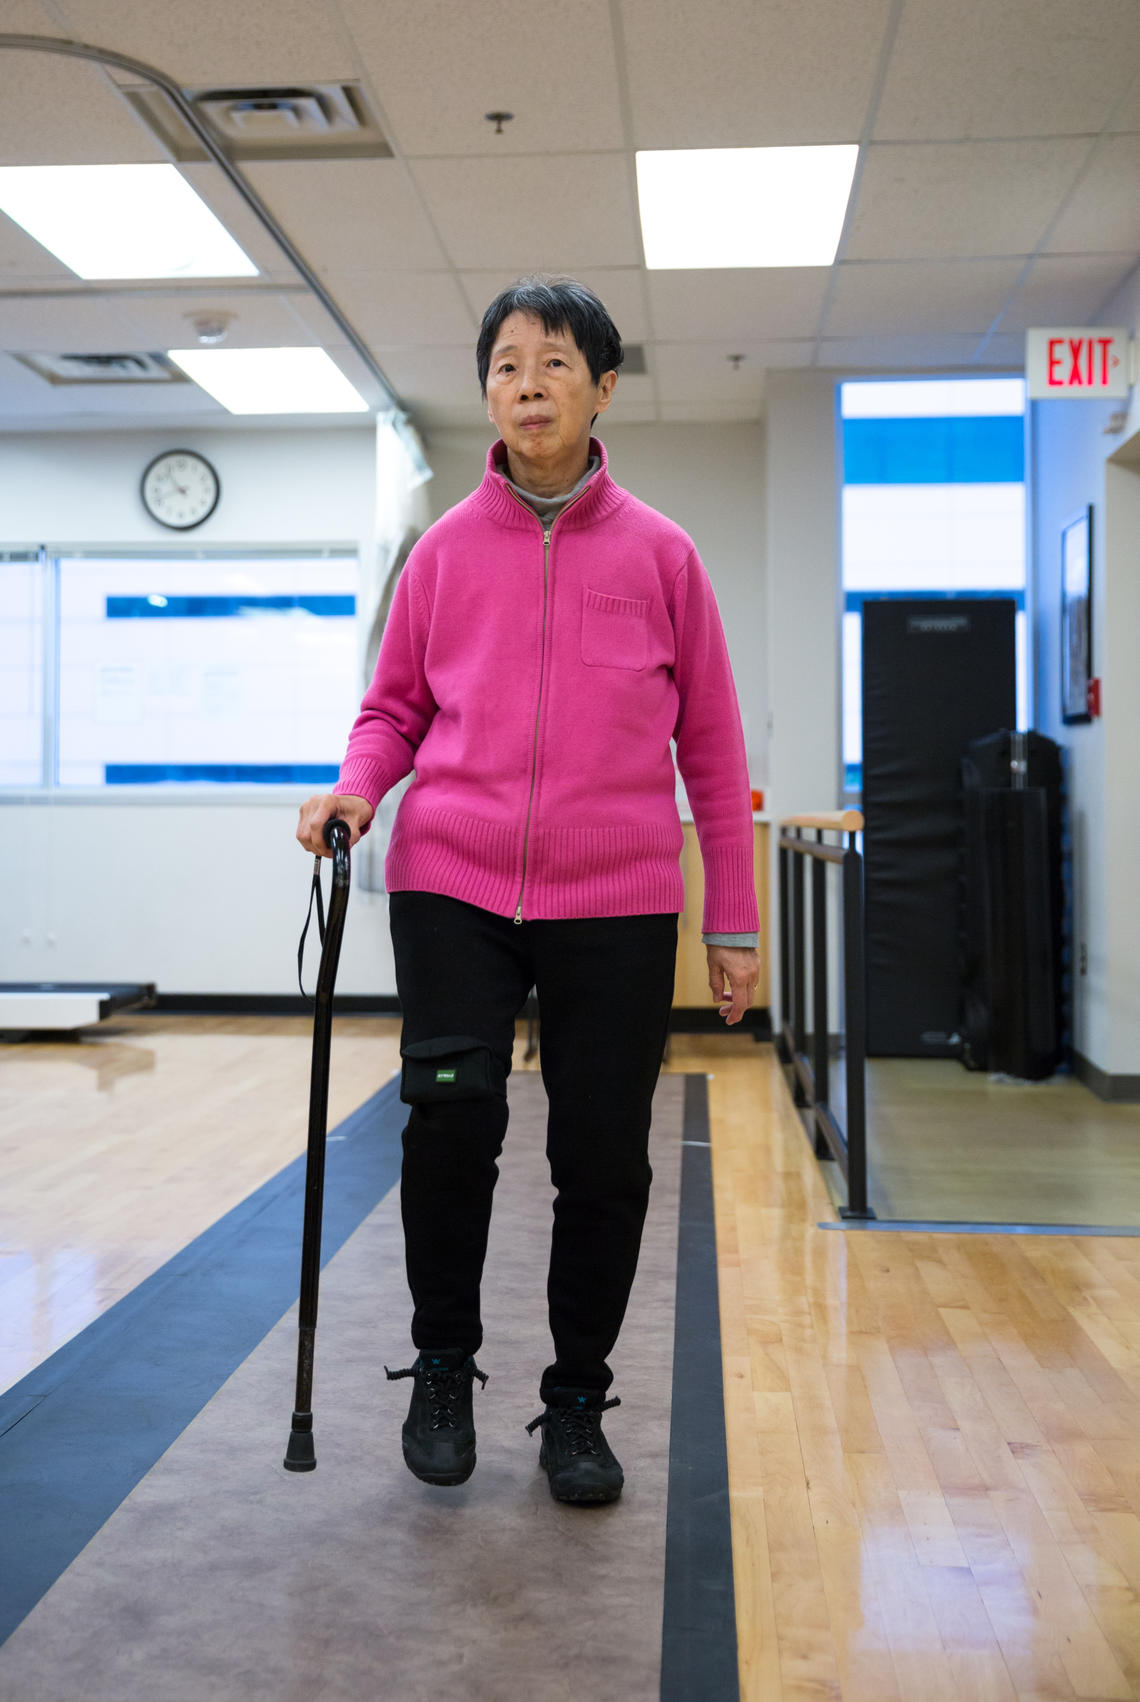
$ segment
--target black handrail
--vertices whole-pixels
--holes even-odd
[[[846,1180],[849,1203],[839,1208],[841,1218],[875,1219],[867,1198],[865,1063],[866,1043],[863,860],[856,841],[862,818],[854,811],[828,817],[792,818],[779,824],[779,881],[781,1008],[776,1040],[777,1054],[789,1073],[794,1100],[809,1125],[817,1157],[833,1156]],[[828,863],[842,868],[842,919],[844,945],[846,1130],[839,1123],[830,1104],[828,989],[829,976],[826,872]],[[812,1045],[810,1059],[807,1053],[806,992],[806,915],[805,868],[810,859],[812,867],[811,915],[812,951]],[[847,834],[847,848],[824,841],[828,830]],[[808,825],[815,831],[814,841],[803,837]]]

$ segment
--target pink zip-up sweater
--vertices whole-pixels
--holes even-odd
[[[682,528],[620,487],[609,476],[604,445],[590,438],[602,465],[548,529],[506,484],[506,444],[491,445],[483,483],[417,540],[396,587],[373,677],[350,735],[335,792],[363,797],[374,805],[414,768],[416,777],[400,801],[385,862],[386,889],[444,893],[517,921],[681,911],[685,901],[679,859],[683,838],[676,800],[671,738],[696,825],[705,871],[704,932],[748,932],[760,926],[753,871],[753,828],[742,726],[724,633],[711,585],[693,543]]]

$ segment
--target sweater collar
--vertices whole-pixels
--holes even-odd
[[[484,480],[472,494],[472,500],[499,523],[518,529],[530,529],[539,517],[509,490],[506,476],[507,451],[505,442],[500,438],[489,447]],[[588,454],[599,456],[600,466],[588,481],[584,490],[559,516],[559,524],[570,530],[589,525],[612,513],[624,501],[626,493],[609,477],[605,447],[599,438],[590,437]]]

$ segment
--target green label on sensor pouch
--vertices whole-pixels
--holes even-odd
[[[437,1069],[435,1078],[437,1082],[451,1082],[455,1081],[457,1072],[454,1068],[448,1069]]]

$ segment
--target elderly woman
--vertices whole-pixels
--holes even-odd
[[[305,802],[296,837],[310,851],[324,852],[322,823],[339,814],[359,839],[385,792],[414,769],[416,778],[401,800],[384,863],[402,1028],[402,1098],[411,1107],[403,1138],[401,1201],[417,1361],[400,1375],[415,1378],[402,1449],[410,1471],[429,1484],[461,1484],[476,1464],[471,1392],[482,1335],[479,1299],[517,1016],[534,986],[541,1015],[541,1070],[549,1101],[547,1150],[556,1193],[547,1295],[555,1358],[541,1376],[541,1465],[558,1500],[612,1502],[624,1476],[601,1430],[613,1351],[634,1277],[651,1180],[647,1141],[674,986],[682,842],[671,740],[696,823],[706,878],[704,925],[712,993],[727,1024],[739,1023],[759,978],[752,824],[742,729],[722,625],[706,572],[686,532],[613,482],[592,423],[611,403],[624,352],[602,301],[575,280],[526,277],[498,295],[485,312],[476,348],[479,381],[498,439],[489,449],[482,483],[417,541],[397,586],[377,660],[334,792]]]

